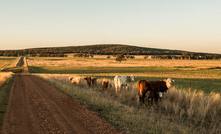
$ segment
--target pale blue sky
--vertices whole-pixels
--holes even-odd
[[[17,49],[41,47],[68,46],[99,44],[124,44],[148,47],[185,50],[203,52],[221,53],[221,0],[133,0],[67,0],[0,0],[0,49]]]

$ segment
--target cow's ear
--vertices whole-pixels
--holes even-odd
[[[163,79],[164,82],[167,82],[167,79]]]

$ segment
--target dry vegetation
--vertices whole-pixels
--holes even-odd
[[[17,64],[20,58],[16,57],[0,57],[0,71],[6,68],[16,67]]]
[[[49,58],[29,58],[28,61],[29,66],[63,66],[82,67],[150,67],[148,66],[155,67],[169,67],[173,68],[194,69],[201,69],[215,67],[221,67],[221,61],[215,60],[209,60],[211,61],[205,60],[152,60],[136,59],[131,59],[121,63],[118,62],[113,59],[114,58],[110,59],[105,58],[105,56],[99,56],[99,58],[58,58],[60,57],[53,58],[47,57]]]
[[[116,61],[112,58],[113,59],[108,59],[104,57],[96,58],[61,58],[57,57],[51,58],[45,57],[38,58],[40,57],[31,57],[27,59],[28,65],[31,73],[51,73],[56,74],[54,73],[61,74],[84,74],[100,76],[113,76],[121,74],[124,75],[133,75],[147,77],[162,77],[185,78],[204,78],[221,79],[221,61],[217,60],[159,60],[147,59],[149,60],[141,59],[131,59],[120,63]]]
[[[136,83],[131,86],[130,90],[124,91],[119,92],[121,93],[116,94],[113,88],[103,91],[102,90],[99,81],[97,86],[93,88],[87,88],[86,83],[80,86],[71,85],[69,81],[67,76],[61,75],[50,75],[42,74],[39,75],[56,87],[62,92],[73,97],[78,99],[84,103],[86,103],[89,108],[98,112],[100,116],[106,119],[114,125],[119,126],[125,130],[123,131],[129,131],[132,133],[221,133],[221,126],[220,122],[221,118],[221,101],[220,94],[215,93],[205,94],[202,91],[198,92],[185,89],[180,90],[175,88],[170,89],[161,102],[153,108],[150,108],[143,105],[139,105],[137,98],[137,90]]]
[[[6,73],[0,72],[0,88],[4,82],[12,76],[12,73],[10,72]]]

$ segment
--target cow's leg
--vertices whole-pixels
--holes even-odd
[[[139,102],[141,102],[141,98],[142,100],[140,92],[138,91]]]
[[[139,102],[142,103],[142,98],[143,97],[139,96]]]
[[[118,87],[118,84],[115,84],[115,89],[117,94]]]
[[[162,92],[159,92],[159,101],[161,101],[163,94]]]
[[[144,103],[145,96],[142,96],[142,103]]]
[[[154,97],[151,97],[151,106],[153,106],[153,103]]]
[[[125,84],[125,89],[128,90],[128,86],[126,85]]]
[[[155,97],[154,95],[155,101],[156,106],[158,102],[158,95],[156,93]]]

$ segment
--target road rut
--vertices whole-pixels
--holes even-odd
[[[121,133],[108,123],[95,115],[95,113],[88,110],[83,107],[76,101],[70,97],[65,95],[58,91],[53,87],[44,82],[40,79],[34,76],[28,75],[16,75],[11,91],[10,90],[9,102],[4,118],[3,122],[2,131],[3,134],[9,134],[13,133],[18,134],[44,134],[48,133],[63,134],[88,134]]]

